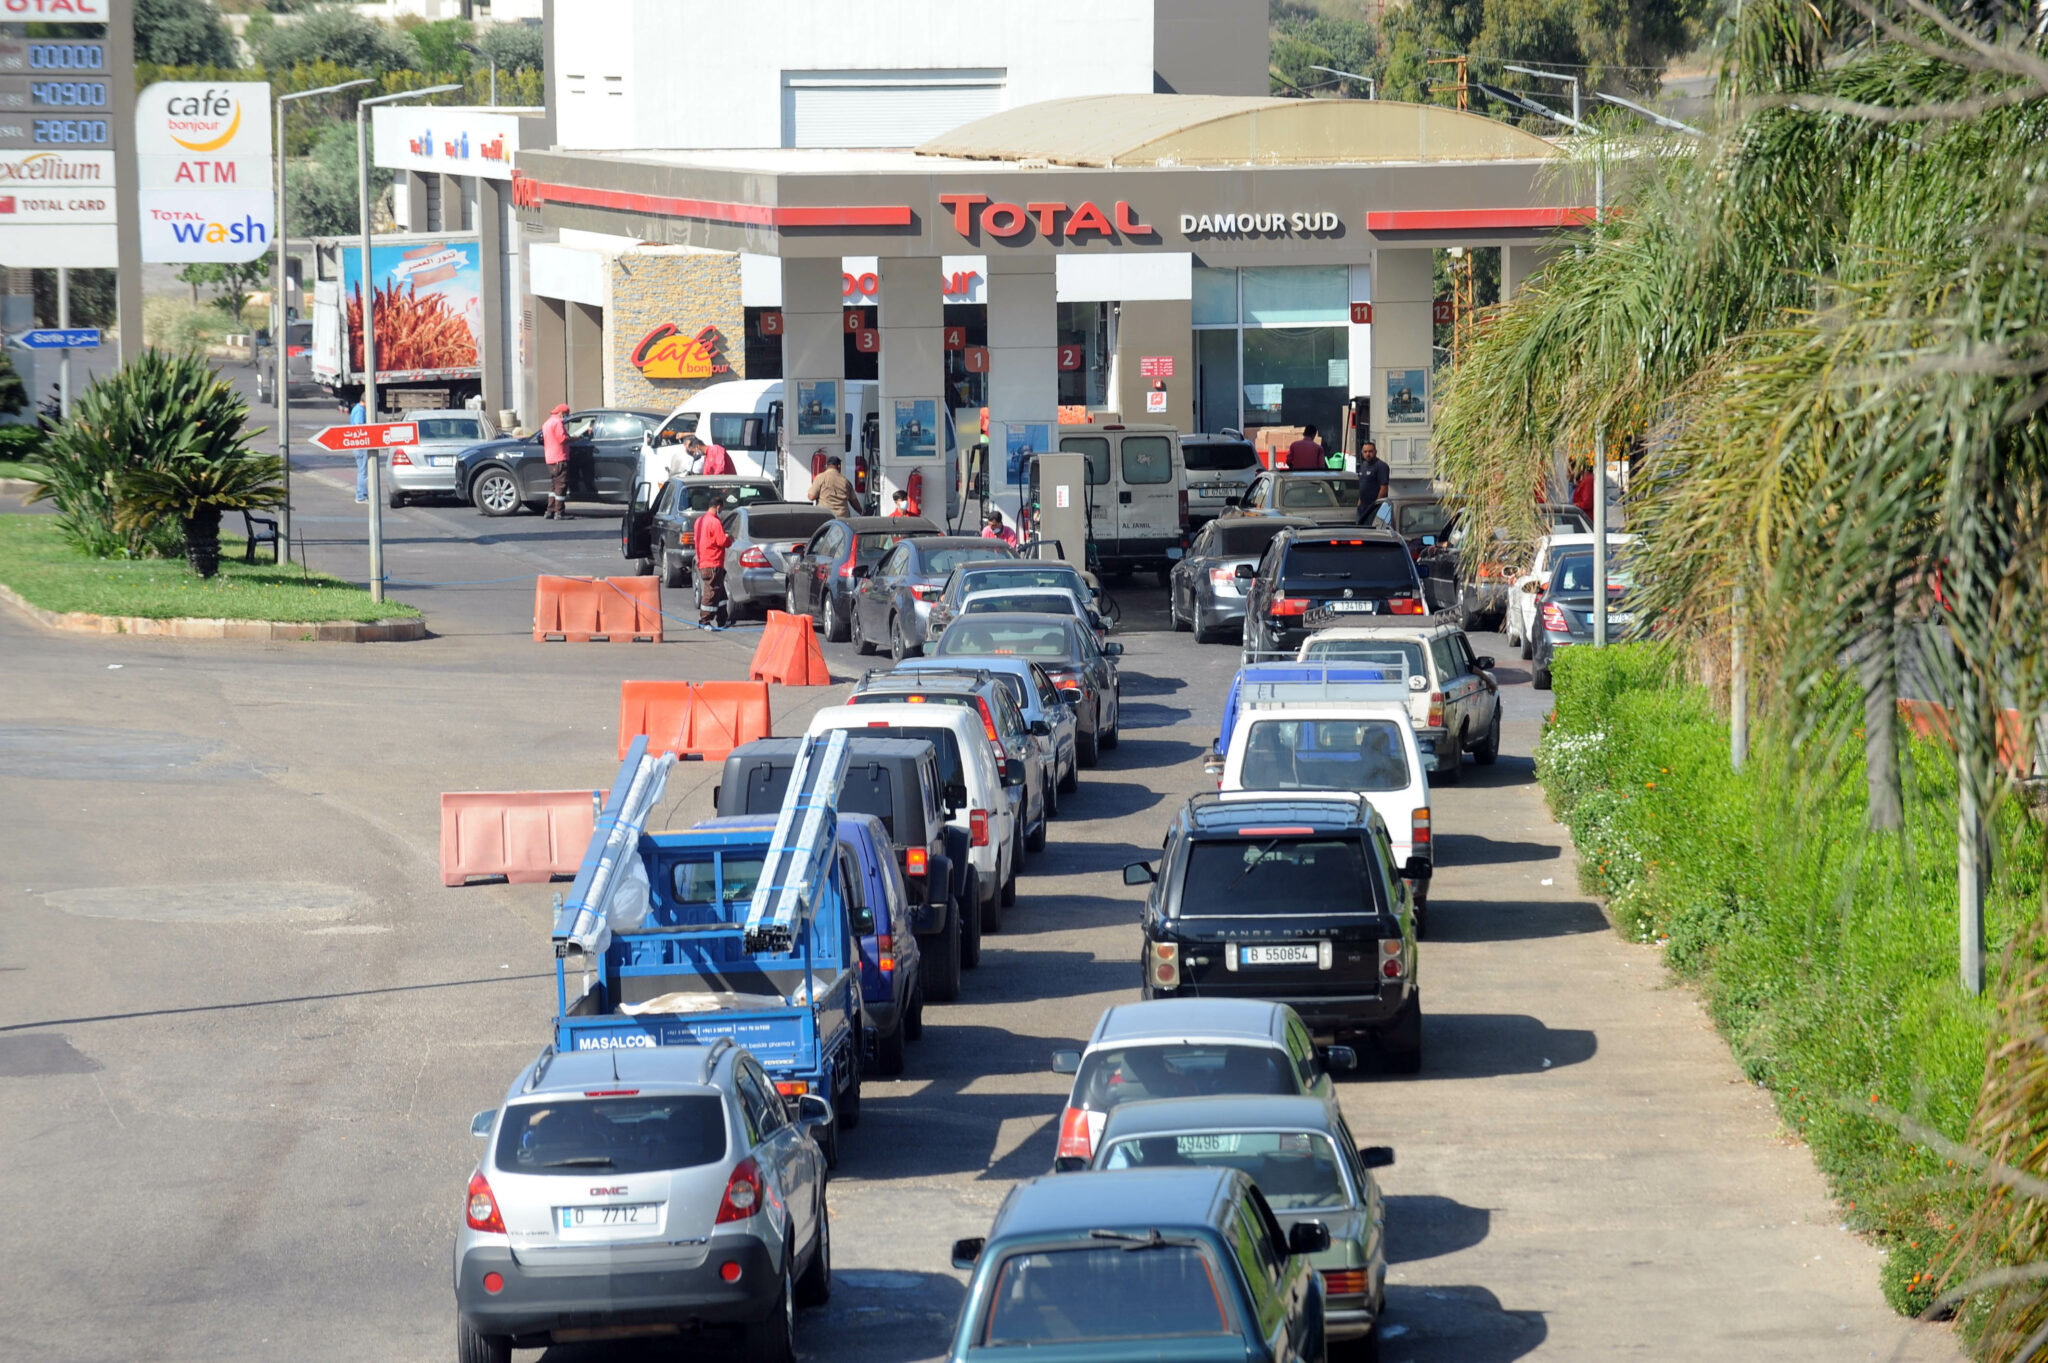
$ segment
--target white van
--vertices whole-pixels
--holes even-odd
[[[771,478],[788,500],[808,500],[813,448],[804,448],[784,423],[784,380],[734,380],[709,386],[679,405],[661,426],[643,437],[639,481],[658,490],[672,473],[682,473],[683,439],[690,435],[725,448],[739,476]],[[871,475],[880,468],[879,384],[871,380],[846,380],[842,438],[850,456],[844,471],[863,495],[878,496],[880,489],[871,485]],[[956,465],[957,445],[950,411],[943,413],[945,431],[944,480],[947,490],[946,519],[957,517]],[[927,516],[938,508],[927,505]]]
[[[1162,581],[1181,555],[1188,518],[1188,485],[1178,428],[1164,424],[1108,424],[1065,429],[1059,437],[1059,449],[1087,457],[1090,534],[1104,571],[1116,573],[1145,570],[1159,573]],[[1036,499],[1036,468],[1033,464],[1031,493]]]

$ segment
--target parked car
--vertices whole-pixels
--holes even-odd
[[[1330,1071],[1356,1068],[1356,1052],[1341,1044],[1318,1051],[1303,1020],[1286,1004],[1251,999],[1194,998],[1155,1000],[1114,1005],[1101,1015],[1084,1049],[1053,1052],[1052,1072],[1076,1076],[1060,1125],[1055,1168],[1064,1171],[1083,1169],[1092,1158],[1110,1110],[1122,1103],[1147,1099],[1231,1095],[1308,1095],[1335,1102]]]
[[[391,449],[386,456],[386,484],[388,505],[395,510],[416,497],[457,495],[457,457],[480,442],[497,439],[499,431],[481,412],[430,410],[403,413],[401,420],[415,423],[418,445]]]
[[[1468,750],[1479,765],[1493,765],[1499,754],[1501,707],[1492,656],[1474,656],[1465,631],[1445,621],[1424,620],[1328,628],[1311,634],[1301,647],[1299,661],[1380,664],[1427,680],[1427,685],[1410,691],[1408,708],[1418,742],[1434,760],[1430,767],[1434,782],[1455,783],[1460,779],[1462,758]]]
[[[635,492],[641,435],[662,421],[662,413],[639,409],[603,408],[571,412],[564,417],[569,457],[569,501],[629,505]],[[524,437],[506,437],[472,446],[455,457],[455,487],[462,496],[489,517],[514,516],[523,507],[540,512],[550,494],[551,480],[539,431]]]
[[[750,501],[717,513],[733,540],[726,548],[726,585],[733,615],[783,608],[789,567],[817,530],[833,518],[831,513],[806,503]]]
[[[1232,571],[1246,594],[1242,633],[1243,660],[1246,664],[1269,658],[1292,657],[1315,625],[1370,615],[1426,615],[1420,578],[1402,540],[1386,530],[1283,529],[1269,544],[1256,567],[1240,564]]]
[[[853,591],[849,633],[858,653],[869,654],[884,646],[896,662],[923,650],[930,635],[926,623],[930,605],[955,567],[966,561],[1011,556],[1003,542],[980,537],[938,536],[904,541],[893,547]]]
[[[1108,624],[1099,587],[1082,569],[1062,560],[996,559],[985,557],[956,564],[932,602],[926,624],[927,638],[937,638],[958,614],[961,602],[970,594],[1001,590],[1064,589],[1072,592]]]
[[[1116,660],[1124,653],[1121,643],[1098,644],[1092,632],[1076,620],[1032,615],[987,614],[954,620],[932,651],[935,657],[954,660],[987,657],[1022,657],[1039,664],[1062,693],[1072,689],[1079,720],[1079,753],[1082,766],[1094,766],[1102,750],[1116,748],[1120,735],[1120,683]]]
[[[1515,578],[1508,594],[1508,605],[1503,625],[1510,646],[1518,646],[1524,660],[1533,658],[1535,637],[1538,632],[1538,598],[1548,588],[1554,560],[1566,550],[1577,549],[1590,552],[1595,540],[1591,533],[1559,533],[1552,534],[1539,541],[1528,570]],[[1614,533],[1609,536],[1610,548],[1618,548],[1633,542],[1631,535]],[[1531,582],[1537,584],[1536,590],[1530,591]]]
[[[903,885],[920,958],[920,992],[934,1000],[948,1003],[958,998],[966,915],[959,906],[978,900],[964,835],[953,847],[943,803],[945,788],[936,747],[928,740],[870,736],[862,730],[849,743],[849,767],[835,806],[842,820],[855,813],[875,816],[889,836]],[[782,807],[801,738],[761,739],[738,747],[726,758],[719,787],[713,791],[713,806],[728,814],[773,815]]]
[[[1539,589],[1532,583],[1523,590],[1537,599],[1536,624],[1533,652],[1532,685],[1538,689],[1551,689],[1555,652],[1564,647],[1594,642],[1594,551],[1589,548],[1556,554],[1552,561],[1548,588]],[[1626,598],[1634,582],[1624,555],[1610,549],[1606,566],[1607,618],[1610,640],[1622,640],[1640,633],[1641,624]]]
[[[949,1363],[1004,1357],[1175,1363],[1297,1363],[1326,1359],[1325,1287],[1310,1258],[1329,1248],[1328,1229],[1313,1220],[1285,1231],[1256,1185],[1238,1169],[1123,1170],[1026,1181],[1006,1196],[988,1236],[962,1239],[953,1248],[954,1267],[974,1270],[949,1352]]]
[[[832,1286],[825,1158],[811,1132],[832,1122],[832,1107],[816,1094],[785,1101],[751,1054],[724,1038],[711,1045],[543,1053],[515,1079],[499,1107],[476,1114],[470,1130],[487,1143],[470,1181],[453,1259],[458,1355],[466,1363],[506,1363],[513,1348],[542,1348],[613,1329],[718,1327],[736,1332],[749,1358],[792,1360],[793,1307],[824,1303]]]
[[[1235,571],[1239,563],[1255,566],[1272,539],[1284,528],[1315,528],[1313,520],[1277,516],[1231,516],[1207,522],[1193,537],[1186,555],[1175,565],[1168,582],[1170,618],[1175,630],[1192,630],[1198,642],[1206,643],[1241,638],[1245,595]]]
[[[1359,479],[1356,474],[1274,471],[1270,470],[1259,473],[1237,503],[1241,512],[1296,517],[1327,526],[1351,526],[1356,524]]]
[[[1011,887],[1018,872],[1019,815],[1008,794],[1012,772],[1006,770],[978,715],[956,707],[891,703],[837,706],[814,713],[806,734],[814,736],[836,729],[858,730],[863,736],[920,739],[932,743],[938,757],[941,801],[950,830],[948,849],[956,864],[971,867],[959,901],[968,909],[962,920],[962,964],[971,969],[979,964],[982,931],[1001,931],[1004,887]]]
[[[1049,766],[1054,775],[1048,807],[1053,817],[1059,814],[1058,796],[1078,788],[1079,750],[1079,726],[1075,702],[1066,698],[1038,663],[1015,657],[986,656],[956,661],[944,658],[915,658],[896,665],[897,673],[946,672],[963,668],[987,670],[1003,682],[1039,741],[1047,746]],[[1046,734],[1039,737],[1039,724],[1046,726]]]
[[[1041,740],[1050,733],[1040,734],[1025,720],[1008,687],[985,669],[957,668],[943,672],[870,671],[847,698],[847,704],[950,704],[975,712],[1005,763],[1006,785],[1013,807],[1020,811],[1018,836],[1023,840],[1014,863],[1021,867],[1024,852],[1044,849],[1056,795],[1050,751]],[[1015,877],[1005,887],[1004,905],[1015,902]]]
[[[1126,865],[1125,883],[1149,888],[1141,916],[1141,993],[1144,998],[1250,998],[1290,1005],[1317,1041],[1372,1040],[1397,1072],[1415,1073],[1421,1058],[1421,1014],[1414,906],[1383,818],[1362,796],[1258,791],[1233,798],[1214,793],[1195,795],[1175,814],[1158,861]]]
[[[943,528],[929,520],[905,516],[836,519],[818,529],[800,553],[792,558],[787,580],[788,611],[814,618],[828,641],[843,642],[850,637],[853,596],[861,578],[871,574],[887,553],[904,540],[938,537]]]
[[[1100,641],[1106,632],[1101,617],[1072,590],[1065,588],[1039,588],[1035,589],[994,589],[969,593],[960,602],[958,615],[985,613],[1045,614],[1071,617],[1086,626]]]
[[[1395,1162],[1392,1148],[1358,1146],[1342,1115],[1331,1105],[1312,1098],[1264,1096],[1159,1100],[1122,1104],[1110,1114],[1092,1168],[1100,1170],[1231,1167],[1250,1176],[1289,1235],[1297,1224],[1320,1223],[1328,1230],[1330,1245],[1309,1258],[1324,1280],[1327,1332],[1333,1342],[1353,1343],[1352,1356],[1374,1357],[1384,1312],[1387,1263],[1386,1203],[1372,1171]]]
[[[1253,443],[1239,435],[1198,433],[1182,436],[1181,447],[1188,485],[1188,528],[1192,533],[1212,519],[1229,513],[1262,469]]]
[[[669,478],[649,500],[643,484],[622,520],[621,548],[623,556],[632,562],[635,574],[644,576],[659,572],[666,587],[681,588],[694,582],[694,526],[697,519],[714,505],[722,506],[729,498],[741,504],[782,500],[773,481],[727,475]]]

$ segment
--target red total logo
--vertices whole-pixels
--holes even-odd
[[[1127,237],[1158,236],[1156,229],[1138,219],[1127,201],[1116,201],[1110,216],[1094,203],[1085,201],[1076,207],[1054,202],[1012,203],[992,200],[986,195],[941,194],[937,202],[951,211],[955,228],[964,237],[973,242],[979,229],[1004,242],[1023,236],[1034,224],[1038,233],[1050,239],[1075,240],[1085,233],[1098,233],[1104,240],[1113,240],[1120,234]]]

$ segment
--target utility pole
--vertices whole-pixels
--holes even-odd
[[[1594,446],[1593,553],[1593,646],[1604,648],[1608,643],[1607,559],[1608,543],[1607,448],[1604,421],[1596,424]]]
[[[1739,771],[1745,766],[1749,747],[1749,705],[1747,663],[1746,659],[1745,590],[1740,582],[1734,587],[1730,639],[1730,683],[1731,713],[1730,756],[1732,769]]]
[[[71,414],[71,348],[67,345],[60,352],[59,373],[60,416],[67,421]],[[57,309],[56,325],[61,330],[69,330],[68,283],[69,270],[63,266],[56,269]]]
[[[362,292],[363,369],[363,399],[366,421],[374,425],[379,419],[376,380],[376,357],[374,328],[375,278],[372,266],[371,200],[369,189],[369,157],[366,110],[374,106],[421,98],[463,88],[458,84],[447,84],[360,100],[357,107],[357,133],[361,257],[359,281]],[[373,602],[384,601],[383,549],[381,519],[383,497],[381,452],[374,449],[367,452],[370,567],[369,591]]]
[[[111,138],[115,172],[117,264],[116,294],[119,362],[123,365],[140,358],[144,351],[141,232],[136,141],[136,99],[134,25],[135,0],[116,0],[108,6],[106,36]]]
[[[1450,65],[1454,67],[1457,80],[1456,88],[1457,99],[1456,108],[1461,111],[1469,111],[1469,88],[1467,82],[1467,56],[1463,54],[1440,58],[1425,59],[1427,65]]]

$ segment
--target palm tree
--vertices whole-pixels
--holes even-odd
[[[143,530],[167,518],[175,518],[182,529],[188,563],[201,578],[213,578],[219,568],[219,526],[223,511],[252,510],[277,505],[284,496],[282,461],[273,456],[248,454],[222,459],[187,457],[174,459],[161,466],[133,471],[121,480],[118,525]]]

